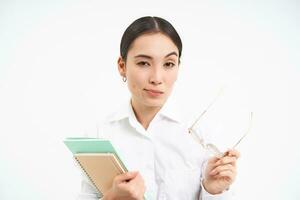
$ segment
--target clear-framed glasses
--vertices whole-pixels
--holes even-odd
[[[206,143],[203,138],[198,135],[196,129],[195,131],[195,127],[200,120],[205,114],[209,109],[215,102],[221,94],[223,91],[223,89],[221,89],[217,96],[215,98],[208,106],[200,115],[194,122],[191,127],[188,128],[188,131],[195,141],[199,143],[203,148],[207,150],[215,156],[219,158],[224,156],[224,153],[219,150],[216,145],[215,145],[211,143]],[[232,149],[235,149],[246,136],[249,133],[252,126],[253,112],[250,112],[249,124],[248,127],[242,137],[233,145]]]

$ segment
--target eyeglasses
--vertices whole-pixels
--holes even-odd
[[[199,143],[202,147],[210,152],[215,156],[219,158],[223,157],[224,155],[217,147],[217,146],[211,143],[205,143],[204,139],[198,135],[194,127],[196,126],[196,125],[199,121],[205,114],[209,109],[215,102],[223,92],[223,87],[215,98],[208,106],[200,115],[195,121],[189,129],[188,127],[188,131],[195,141]],[[233,145],[232,149],[235,149],[246,136],[249,133],[252,126],[253,112],[250,112],[250,116],[249,123],[248,127],[246,131],[240,139]]]

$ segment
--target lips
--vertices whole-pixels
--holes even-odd
[[[149,97],[152,98],[160,98],[164,92],[163,92],[159,90],[148,89],[144,89]]]
[[[147,91],[152,93],[163,94],[163,92],[159,90],[148,89],[144,89]]]

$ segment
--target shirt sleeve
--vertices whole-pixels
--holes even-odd
[[[201,190],[199,200],[230,200],[232,199],[232,195],[231,190],[227,190],[225,191],[220,194],[216,194],[214,195],[207,192],[204,187],[202,183],[202,179],[201,181]]]

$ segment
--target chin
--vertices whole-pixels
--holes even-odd
[[[150,99],[146,100],[145,105],[149,106],[150,107],[161,107],[165,104],[166,100],[167,99],[151,99],[149,100]]]

